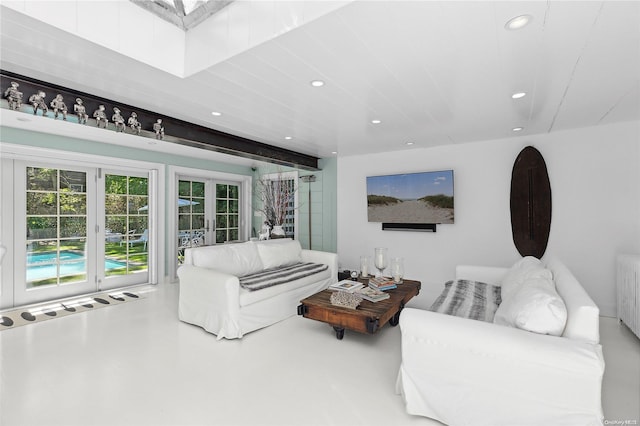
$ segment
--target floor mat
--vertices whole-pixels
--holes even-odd
[[[117,291],[115,292],[105,292],[88,296],[81,296],[63,301],[46,303],[0,312],[0,331],[11,329],[24,325],[36,323],[105,307],[112,306],[138,300],[142,298],[140,294],[129,291]]]

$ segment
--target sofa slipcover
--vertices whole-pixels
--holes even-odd
[[[515,328],[406,307],[400,318],[402,358],[396,389],[403,396],[408,413],[432,418],[449,425],[500,426],[553,424],[558,425],[597,425],[602,423],[601,387],[604,370],[604,361],[598,335],[598,308],[566,267],[556,259],[545,263],[552,273],[557,289],[567,306],[568,320],[562,336],[539,334]],[[456,269],[457,279],[476,280],[499,286],[507,272],[507,268],[492,268],[469,266],[461,266]]]
[[[190,248],[185,250],[185,263],[177,270],[180,282],[179,317],[182,321],[199,326],[216,335],[218,340],[225,338],[229,339],[242,338],[245,334],[278,322],[297,314],[297,306],[300,300],[324,289],[337,280],[337,255],[333,253],[301,249],[299,242],[286,239],[267,241],[259,241]],[[270,267],[291,265],[297,262],[308,262],[328,265],[324,271],[285,283],[254,291],[250,291],[241,287],[239,277],[255,273],[264,270],[265,264]]]

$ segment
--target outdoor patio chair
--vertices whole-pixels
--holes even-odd
[[[127,235],[122,237],[120,241],[120,246],[121,246],[125,243],[131,238],[132,238],[134,233],[135,233],[135,229],[129,231],[125,234]]]
[[[128,242],[129,246],[132,247],[134,243],[140,243],[140,242],[144,243],[144,249],[145,251],[147,247],[148,237],[148,229],[145,229],[143,233],[140,237],[141,238],[130,240]]]

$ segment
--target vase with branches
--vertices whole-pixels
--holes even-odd
[[[258,194],[262,201],[262,206],[260,210],[265,216],[267,225],[272,229],[278,226],[282,226],[285,222],[288,210],[290,209],[290,203],[294,200],[295,186],[291,180],[280,177],[273,179],[261,179],[257,181],[257,186]]]

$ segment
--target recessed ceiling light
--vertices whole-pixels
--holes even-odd
[[[337,151],[332,151],[331,154],[336,155],[337,153]]]
[[[211,115],[216,116],[221,116],[222,114],[222,113],[215,111],[211,112]]]
[[[523,130],[525,128],[521,127],[516,127],[511,130],[514,132],[519,132]]]
[[[527,95],[526,94],[525,92],[518,92],[511,95],[512,99],[519,99]]]
[[[312,80],[310,84],[315,87],[320,87],[324,85],[325,84],[324,81],[320,80]]]
[[[293,138],[290,136],[285,136],[284,139],[286,140],[290,140]]]
[[[380,124],[381,122],[382,121],[378,119],[375,119],[371,120],[371,123],[374,124]]]
[[[505,29],[510,30],[517,30],[522,28],[532,21],[532,19],[533,19],[531,15],[519,15],[509,20],[505,25]]]
[[[414,142],[406,142],[407,147],[408,146],[410,146],[414,145]]]

